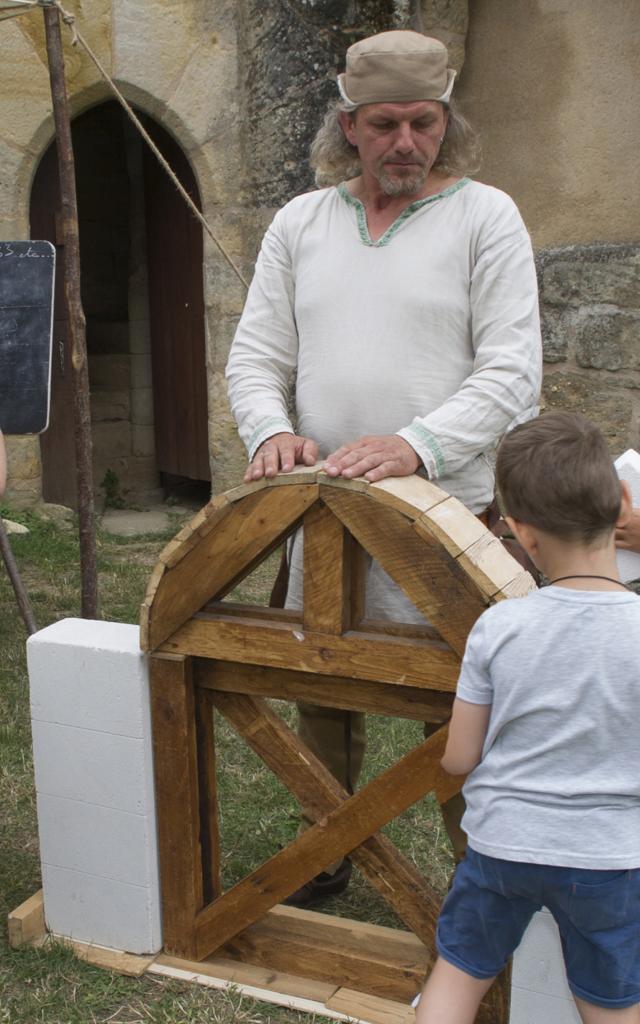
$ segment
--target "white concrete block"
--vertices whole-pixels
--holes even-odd
[[[143,815],[129,813],[79,801],[38,794],[37,805],[41,861],[48,866],[69,868],[73,870],[143,887],[147,883],[148,856],[144,856],[148,841],[146,821]]]
[[[545,909],[539,913],[535,914],[514,956],[513,969],[513,984],[522,988],[565,999],[572,999],[570,990],[567,983],[558,928],[551,914]]]
[[[138,954],[157,952],[162,944],[159,909],[157,902],[148,888],[45,864],[42,873],[43,881],[45,920],[49,930],[58,935]]]
[[[147,660],[139,650],[139,627],[123,624],[69,619],[55,624],[29,638],[28,653],[32,708],[32,726],[45,910],[48,925],[56,934],[139,953],[154,953],[161,947],[160,903]]]
[[[580,1018],[573,1001],[512,986],[510,1017],[509,1024],[581,1024]]]
[[[32,729],[36,789],[38,793],[78,800],[108,808],[112,808],[143,815],[149,795],[145,782],[145,753],[143,741],[126,737],[47,722],[32,722]]]
[[[27,653],[30,682],[32,719],[139,738],[143,737],[145,720],[148,716],[147,671],[146,660],[139,646],[139,628],[134,625],[78,619],[65,619],[37,632],[28,640]]]

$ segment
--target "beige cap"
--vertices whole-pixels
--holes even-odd
[[[338,76],[338,85],[343,101],[352,108],[368,103],[391,102],[412,102],[420,100],[435,100],[445,103],[449,101],[456,72],[447,68],[448,52],[444,44],[436,39],[411,30],[394,30],[372,36],[355,43],[347,51],[345,73]]]

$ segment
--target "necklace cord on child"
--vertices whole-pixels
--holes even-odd
[[[548,586],[563,581],[573,579],[593,579],[602,580],[614,583],[622,587],[626,590],[629,590],[626,584],[619,580],[607,576],[587,574],[577,574],[573,575],[570,575],[559,577],[549,581]]]

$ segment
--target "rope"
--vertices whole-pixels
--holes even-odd
[[[249,284],[226,249],[216,236],[207,221],[174,173],[172,169],[147,132],[137,116],[96,55],[75,25],[75,16],[66,11],[58,0],[20,0],[30,6],[56,6],[64,23],[72,33],[72,45],[81,45],[106,81],[120,104],[176,187],[178,191],[245,288],[248,289]]]
[[[38,5],[38,0],[5,0],[5,2],[0,4],[0,20],[4,20],[24,14],[30,9]]]

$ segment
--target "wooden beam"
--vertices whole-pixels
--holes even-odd
[[[342,524],[324,504],[318,503],[305,514],[303,525],[304,530],[303,583],[303,625],[305,630],[340,635],[349,624],[350,611],[348,601],[350,579],[345,530]]]
[[[318,497],[318,485],[303,485],[288,487],[267,488],[251,494],[221,512],[222,517],[211,531],[176,564],[162,575],[148,610],[148,644],[154,650],[208,601],[225,593],[255,565],[264,560]]]
[[[12,948],[16,948],[33,943],[41,939],[45,934],[45,926],[43,896],[43,890],[41,889],[8,915],[8,932],[9,944]]]
[[[205,690],[195,688],[195,703],[198,767],[198,784],[200,815],[200,838],[203,878],[203,902],[208,903],[222,893],[221,873],[221,854],[217,792],[215,735],[214,726],[214,709],[210,694]]]
[[[340,676],[386,682],[396,685],[455,692],[461,658],[441,642],[411,640],[407,638],[350,632],[339,637],[305,631],[294,624],[276,621],[269,623],[258,619],[230,617],[200,613],[180,628],[161,646],[163,652],[302,671],[325,676]]]
[[[197,960],[203,958],[216,950],[223,943],[257,920],[279,902],[334,861],[350,853],[379,829],[435,788],[444,773],[440,767],[448,730],[443,726],[430,737],[287,846],[198,914],[196,921]]]
[[[443,549],[442,545],[427,533],[420,537],[414,528],[419,521],[413,524],[401,512],[376,503],[363,501],[359,495],[343,491],[321,491],[323,499],[361,544],[380,564],[418,609],[457,653],[462,656],[469,631],[486,606],[486,602],[454,559]]]
[[[303,672],[198,658],[193,665],[197,686],[229,693],[241,693],[290,701],[301,700],[322,706],[341,708],[428,722],[443,723],[450,718],[454,694],[363,680],[356,680],[343,677],[329,677]]]
[[[341,1011],[354,1020],[364,1020],[373,1024],[411,1024],[415,1019],[415,1010],[404,1003],[384,999],[344,987],[339,989],[330,998],[326,1004],[329,1009]]]
[[[403,1001],[408,1005],[422,987],[431,959],[426,947],[414,936],[404,931],[314,912],[285,907],[276,907],[261,920],[228,942],[221,952],[223,956],[308,977],[372,994],[380,998]]]
[[[190,658],[153,655],[150,660],[150,677],[152,725],[164,943],[167,950],[178,955],[193,955],[195,944],[195,916],[203,904],[203,877],[200,844],[200,816],[194,694]]]
[[[265,701],[238,694],[214,693],[212,697],[214,703],[238,732],[299,801],[306,817],[314,821],[322,819],[349,799],[349,794]],[[432,948],[440,901],[436,893],[405,856],[384,836],[376,833],[351,853],[352,859],[367,880],[387,902],[406,925],[428,946]]]

